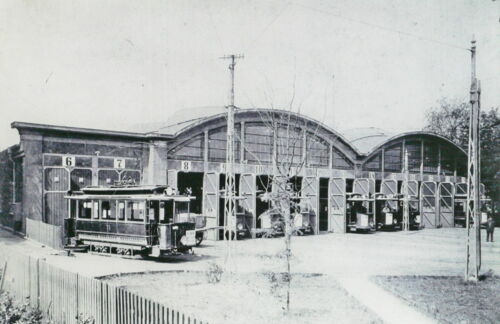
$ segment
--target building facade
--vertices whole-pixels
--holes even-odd
[[[122,132],[13,122],[11,126],[19,131],[21,142],[1,154],[2,169],[2,223],[24,233],[29,232],[27,219],[61,227],[69,206],[63,197],[68,191],[90,186],[109,186],[120,180],[131,180],[141,184],[168,184],[182,191],[190,187],[196,199],[192,205],[193,212],[206,215],[208,227],[223,225],[223,198],[226,150],[226,116],[222,108],[210,114],[204,113],[138,132]],[[373,179],[377,191],[385,180],[397,181],[399,191],[404,177],[403,171],[406,151],[410,179],[418,184],[422,210],[433,216],[427,222],[428,227],[453,226],[452,221],[441,222],[440,200],[454,195],[453,189],[457,183],[465,183],[467,157],[464,151],[443,137],[425,132],[413,132],[391,135],[375,129],[356,130],[342,134],[317,121],[302,115],[285,111],[265,109],[238,109],[235,113],[235,158],[236,188],[243,211],[252,217],[252,227],[260,227],[259,215],[269,207],[258,198],[260,194],[269,190],[269,178],[273,171],[272,160],[275,155],[280,164],[287,160],[296,179],[298,193],[309,198],[311,209],[315,215],[313,227],[315,232],[345,232],[345,194],[351,190],[353,179],[366,178]],[[212,231],[208,238],[218,239],[218,231]],[[447,192],[443,197],[442,186]]]

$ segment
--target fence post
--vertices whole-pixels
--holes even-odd
[[[77,319],[79,316],[79,275],[77,271],[76,276],[76,313]]]
[[[0,286],[0,291],[4,290],[3,289],[4,284],[6,275],[7,265],[7,261],[5,261],[4,264],[2,276]]]
[[[105,322],[103,322],[104,317],[103,310],[103,284],[104,283],[100,282],[100,322],[101,324]]]

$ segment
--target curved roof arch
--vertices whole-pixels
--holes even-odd
[[[317,120],[299,113],[285,110],[275,109],[260,109],[262,108],[241,109],[237,108],[235,111],[235,120],[249,122],[261,122],[265,124],[273,116],[290,118],[288,120],[294,119],[307,125],[311,125],[308,130],[314,130],[315,135],[330,143],[354,164],[361,153],[343,135]],[[225,126],[226,115],[225,111],[214,114],[191,119],[187,122],[182,122],[168,127],[164,127],[162,131],[167,131],[180,141],[178,144],[184,142],[183,138],[191,136],[195,133],[205,129],[211,129]]]
[[[388,136],[384,139],[376,144],[370,151],[366,156],[363,162],[365,162],[375,154],[383,147],[387,146],[391,143],[401,139],[413,136],[424,136],[436,138],[448,144],[456,149],[465,155],[467,155],[464,149],[459,146],[447,138],[441,135],[432,132],[422,131],[413,131],[409,132],[406,132],[391,136]]]

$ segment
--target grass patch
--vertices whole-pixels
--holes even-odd
[[[412,306],[427,314],[442,323],[500,323],[500,277],[489,275],[477,283],[466,283],[462,277],[452,276],[378,276],[374,278],[375,282],[402,299]]]
[[[363,324],[382,323],[381,319],[362,305],[337,283],[335,279],[326,275],[315,274],[293,273],[290,278],[284,273],[270,272],[248,273],[223,273],[221,277],[219,267],[210,266],[209,271],[177,271],[149,274],[136,274],[118,277],[108,277],[106,281],[167,305],[186,314],[194,314],[194,318],[199,318],[210,323],[229,324],[263,323],[284,324],[325,323],[359,323]],[[289,313],[285,312],[286,285],[291,278],[291,304]]]

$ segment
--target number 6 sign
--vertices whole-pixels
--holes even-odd
[[[71,167],[75,166],[75,157],[73,156],[63,156],[63,166],[67,167]]]

